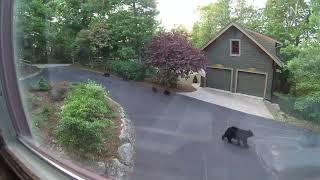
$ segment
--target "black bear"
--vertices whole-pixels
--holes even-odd
[[[110,77],[110,73],[107,73],[107,72],[102,75],[105,77]]]
[[[244,146],[248,147],[247,140],[248,138],[253,136],[254,135],[251,130],[243,130],[239,128],[235,127],[229,127],[225,132],[223,136],[222,135],[222,139],[227,138],[229,143],[232,143],[232,139],[235,139],[236,141],[239,146],[241,141]]]
[[[156,87],[152,87],[152,91],[155,93],[158,91]]]
[[[164,93],[164,95],[169,96],[171,94],[169,90],[165,90]]]

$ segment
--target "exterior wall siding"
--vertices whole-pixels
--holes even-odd
[[[259,72],[263,72],[268,74],[268,78],[266,94],[265,99],[271,100],[273,77],[273,60],[262,50],[251,40],[244,34],[235,27],[231,27],[204,50],[207,56],[209,61],[209,66],[222,66],[228,68],[233,68],[234,72],[238,69],[247,70],[245,69],[253,70]],[[240,49],[241,55],[239,56],[230,56],[230,39],[241,39],[241,45]],[[235,81],[236,73],[234,73],[233,78],[234,80],[232,86],[232,92],[235,92]]]

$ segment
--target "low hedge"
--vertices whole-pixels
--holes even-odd
[[[75,85],[71,88],[71,91],[68,95],[64,104],[61,109],[60,117],[56,131],[58,142],[69,151],[83,157],[88,158],[95,157],[105,148],[103,143],[106,138],[110,138],[115,127],[115,124],[109,119],[114,115],[109,105],[106,98],[109,95],[103,87],[93,82],[88,82]]]
[[[128,61],[116,60],[111,63],[111,71],[120,76],[124,79],[129,80],[136,80],[136,81],[145,79],[144,78],[144,71],[143,66],[139,63],[135,61]]]

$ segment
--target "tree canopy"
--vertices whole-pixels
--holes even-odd
[[[22,52],[21,57],[35,62],[47,62],[48,60],[55,61],[70,62],[73,55],[77,53],[81,45],[79,39],[83,38],[83,32],[88,31],[88,37],[86,37],[90,42],[89,48],[92,56],[102,56],[106,58],[112,57],[125,59],[132,58],[140,58],[143,47],[152,37],[157,27],[157,22],[155,18],[157,13],[155,0],[125,0],[121,1],[113,0],[37,0],[22,0],[17,3],[15,18],[18,40],[17,46],[18,50]]]
[[[218,0],[217,2],[206,5],[199,8],[198,10],[200,14],[200,20],[194,24],[192,32],[192,41],[195,46],[200,47],[204,45],[207,41],[213,37],[224,27],[231,22],[234,21],[251,29],[259,31],[262,31],[263,27],[263,10],[256,8],[246,0]]]
[[[168,85],[176,82],[177,77],[187,78],[190,73],[194,72],[198,72],[200,69],[205,68],[207,61],[206,56],[199,50],[195,48],[188,42],[187,37],[183,33],[173,32],[164,32],[153,38],[151,42],[146,49],[146,57],[147,59],[146,64],[153,67],[157,68],[159,71],[160,83],[164,85]]]

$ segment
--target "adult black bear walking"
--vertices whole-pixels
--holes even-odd
[[[254,135],[251,130],[243,130],[239,128],[235,127],[229,127],[225,132],[223,136],[222,135],[222,140],[224,140],[224,138],[227,138],[229,143],[232,143],[232,139],[235,139],[236,141],[239,146],[241,141],[244,146],[248,147],[247,140],[248,138],[253,136]]]

